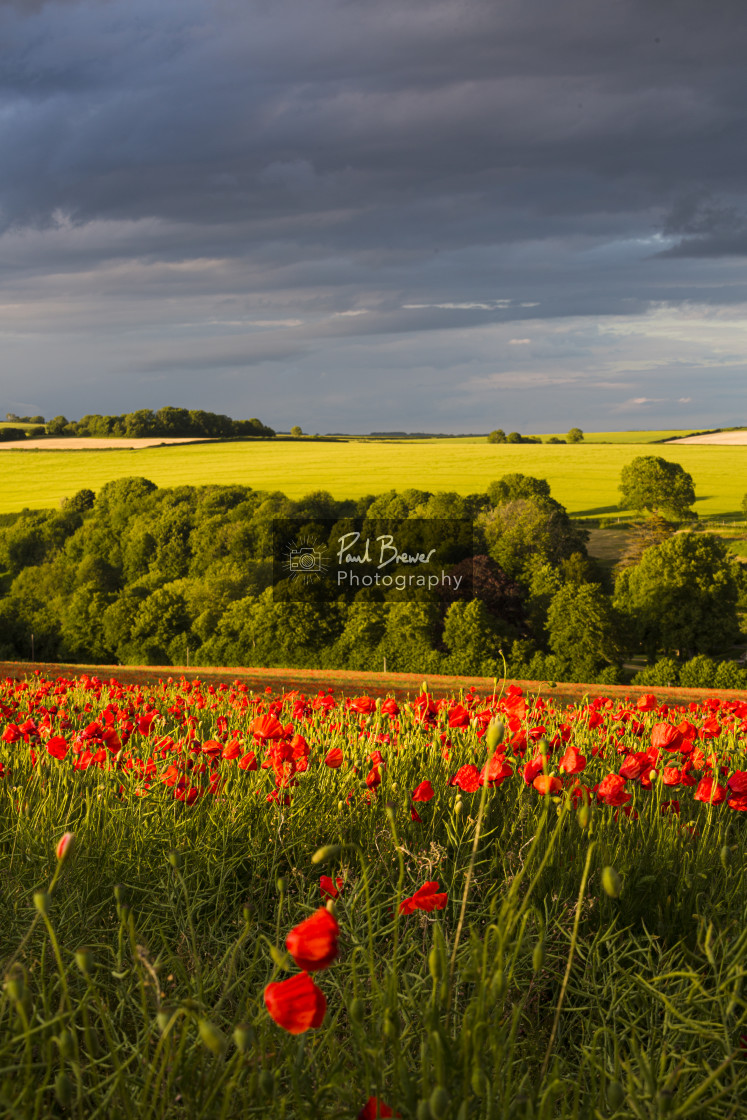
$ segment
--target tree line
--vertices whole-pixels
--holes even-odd
[[[154,437],[197,437],[222,438],[234,436],[253,437],[272,437],[276,432],[256,418],[245,420],[235,420],[228,416],[201,410],[191,410],[170,406],[156,410],[144,409],[117,415],[88,414],[76,421],[70,421],[63,415],[56,416],[46,423],[45,428],[34,428],[31,432],[23,429],[5,429],[5,435],[0,429],[0,438],[18,438],[45,434],[57,437],[126,437],[131,438]],[[22,418],[8,415],[8,419],[44,424],[44,417]],[[11,437],[7,435],[8,430],[16,433]]]
[[[745,687],[747,674],[722,655],[739,636],[739,611],[747,609],[747,579],[716,535],[677,529],[658,509],[652,510],[615,573],[587,554],[587,533],[552,496],[547,480],[511,473],[472,495],[407,489],[340,502],[321,490],[294,502],[284,494],[236,486],[183,486],[159,489],[146,478],[125,478],[108,483],[97,493],[83,489],[56,511],[24,511],[0,528],[0,659],[29,659],[32,646],[37,660],[85,663],[239,665],[404,671],[611,683],[624,682],[623,661],[641,651],[674,684],[695,657],[705,686]],[[303,521],[364,515],[373,518],[469,518],[474,523],[473,593],[440,601],[376,602],[363,590],[349,601],[325,602],[311,586],[302,602],[282,602],[273,594],[272,529],[276,517]],[[642,509],[652,495],[643,491],[638,496]]]

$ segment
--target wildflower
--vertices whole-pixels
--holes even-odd
[[[403,914],[410,914],[417,910],[428,912],[445,908],[448,898],[448,892],[438,893],[438,881],[428,881],[415,892],[413,896],[402,900],[399,907],[399,912]]]
[[[308,972],[325,969],[337,958],[338,949],[339,926],[333,915],[324,907],[320,907],[316,912],[291,930],[286,938],[286,947],[298,966]]]
[[[323,993],[314,983],[306,972],[301,972],[295,976],[283,981],[269,983],[264,990],[264,999],[267,1010],[271,1017],[281,1028],[294,1035],[303,1033],[309,1029],[321,1026],[326,1010],[326,999]]]
[[[75,835],[71,832],[65,832],[58,842],[56,849],[56,857],[58,861],[62,862],[68,858],[71,853],[75,843]]]
[[[344,885],[344,880],[338,877],[334,880],[329,876],[323,874],[320,878],[320,890],[322,897],[333,898],[337,898],[342,890]]]
[[[532,784],[534,789],[542,795],[554,794],[559,792],[563,788],[561,780],[551,775],[539,774],[534,780]]]
[[[425,802],[429,801],[435,796],[433,788],[429,780],[424,780],[416,787],[412,794],[412,802]]]
[[[59,736],[53,736],[47,740],[46,747],[48,753],[52,757],[62,761],[64,760],[69,750],[69,745],[63,737]]]
[[[727,798],[728,792],[726,787],[719,785],[712,777],[704,777],[699,783],[694,795],[695,800],[712,804],[717,805],[723,802]]]
[[[331,748],[328,752],[324,759],[325,765],[331,768],[339,768],[343,762],[343,756],[341,748]]]
[[[395,1113],[384,1101],[379,1098],[372,1096],[361,1109],[357,1116],[357,1120],[385,1120],[392,1117],[399,1117],[400,1113]]]
[[[651,736],[651,742],[653,746],[659,749],[663,749],[670,752],[679,750],[682,745],[683,737],[677,727],[667,723],[656,723],[652,729]]]
[[[450,780],[449,784],[453,786],[458,786],[463,792],[476,792],[480,784],[480,773],[477,767],[472,764],[468,764],[461,767]]]

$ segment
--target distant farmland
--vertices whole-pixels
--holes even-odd
[[[106,481],[129,475],[145,476],[160,486],[215,484],[240,484],[263,490],[280,490],[295,499],[320,488],[339,498],[379,493],[392,488],[455,491],[462,494],[484,490],[490,481],[515,471],[547,478],[557,499],[578,517],[617,517],[619,475],[623,466],[638,455],[657,454],[679,463],[693,475],[698,497],[696,508],[701,517],[733,516],[739,511],[747,486],[747,446],[652,445],[650,440],[677,433],[640,433],[590,433],[587,442],[575,445],[511,445],[452,439],[372,440],[328,443],[311,441],[271,441],[189,444],[134,450],[7,450],[0,453],[0,513],[25,508],[52,508],[84,486],[97,491]],[[616,435],[626,442],[606,443]],[[641,442],[627,442],[632,434]]]

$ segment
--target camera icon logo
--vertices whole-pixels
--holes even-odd
[[[293,573],[305,574],[315,572],[321,573],[323,569],[323,555],[322,551],[311,546],[301,546],[295,549],[290,549],[288,559],[289,570]]]

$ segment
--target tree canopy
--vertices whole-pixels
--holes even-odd
[[[738,635],[737,605],[739,589],[736,566],[729,558],[725,544],[716,535],[687,532],[674,535],[658,546],[647,549],[637,565],[624,569],[617,578],[614,604],[629,616],[644,650],[654,659],[657,651],[684,653],[709,653],[721,650]]]
[[[621,508],[651,513],[655,512],[672,520],[683,520],[695,517],[691,507],[696,500],[692,476],[680,465],[658,456],[639,456],[623,468],[619,487],[622,497]]]

